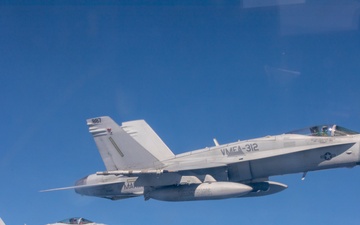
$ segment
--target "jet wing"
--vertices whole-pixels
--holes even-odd
[[[169,171],[185,171],[189,170],[206,169],[221,167],[227,166],[227,164],[226,163],[210,162],[207,160],[199,160],[201,161],[182,162],[178,162],[174,164],[171,164],[163,168]]]
[[[119,175],[134,176],[150,174],[156,174],[173,173],[177,173],[181,171],[186,171],[202,169],[206,169],[222,167],[227,166],[227,164],[223,163],[209,162],[206,160],[202,160],[200,161],[183,162],[178,162],[165,167],[163,169],[153,170],[155,169],[135,170],[120,170],[110,171],[98,172],[95,174],[100,175]]]

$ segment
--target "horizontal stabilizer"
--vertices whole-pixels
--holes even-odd
[[[94,187],[100,186],[114,184],[121,183],[123,182],[118,181],[115,181],[111,182],[106,182],[94,184],[82,185],[73,186],[58,188],[56,188],[44,190],[38,191],[41,192],[49,192],[54,191],[69,190],[85,188]]]

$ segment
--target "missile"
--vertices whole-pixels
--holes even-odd
[[[211,183],[193,184],[189,185],[171,186],[150,190],[145,193],[145,201],[151,198],[153,199],[165,201],[181,201],[204,200],[210,200],[231,198],[236,197],[240,197],[247,194],[254,189],[250,186],[239,183],[229,182],[209,182]]]

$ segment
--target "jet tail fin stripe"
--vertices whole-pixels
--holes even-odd
[[[115,142],[112,137],[109,137],[110,142],[112,143],[114,147],[120,155],[122,157],[124,157],[124,154],[123,153]]]

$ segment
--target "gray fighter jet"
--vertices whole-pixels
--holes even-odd
[[[46,225],[57,225],[74,224],[79,224],[96,225],[106,225],[104,224],[96,223],[92,221],[88,220],[84,218],[78,217],[74,217],[66,219],[65,219],[55,223],[49,224]]]
[[[171,151],[145,121],[141,120],[125,122],[120,126],[109,117],[105,116],[86,120],[87,124],[106,167],[106,171],[99,172],[85,177],[76,182],[76,186],[51,190],[75,189],[76,193],[83,195],[100,197],[115,200],[140,196],[144,196],[145,200],[153,199],[167,201],[185,201],[222,199],[238,197],[254,197],[268,195],[282,191],[287,188],[287,185],[268,180],[271,176],[295,173],[303,173],[303,179],[308,171],[312,171],[344,167],[353,167],[360,164],[360,134],[337,125],[329,125],[313,126],[305,129],[274,136],[269,136],[219,145],[215,138],[214,140],[215,146],[176,155]]]

